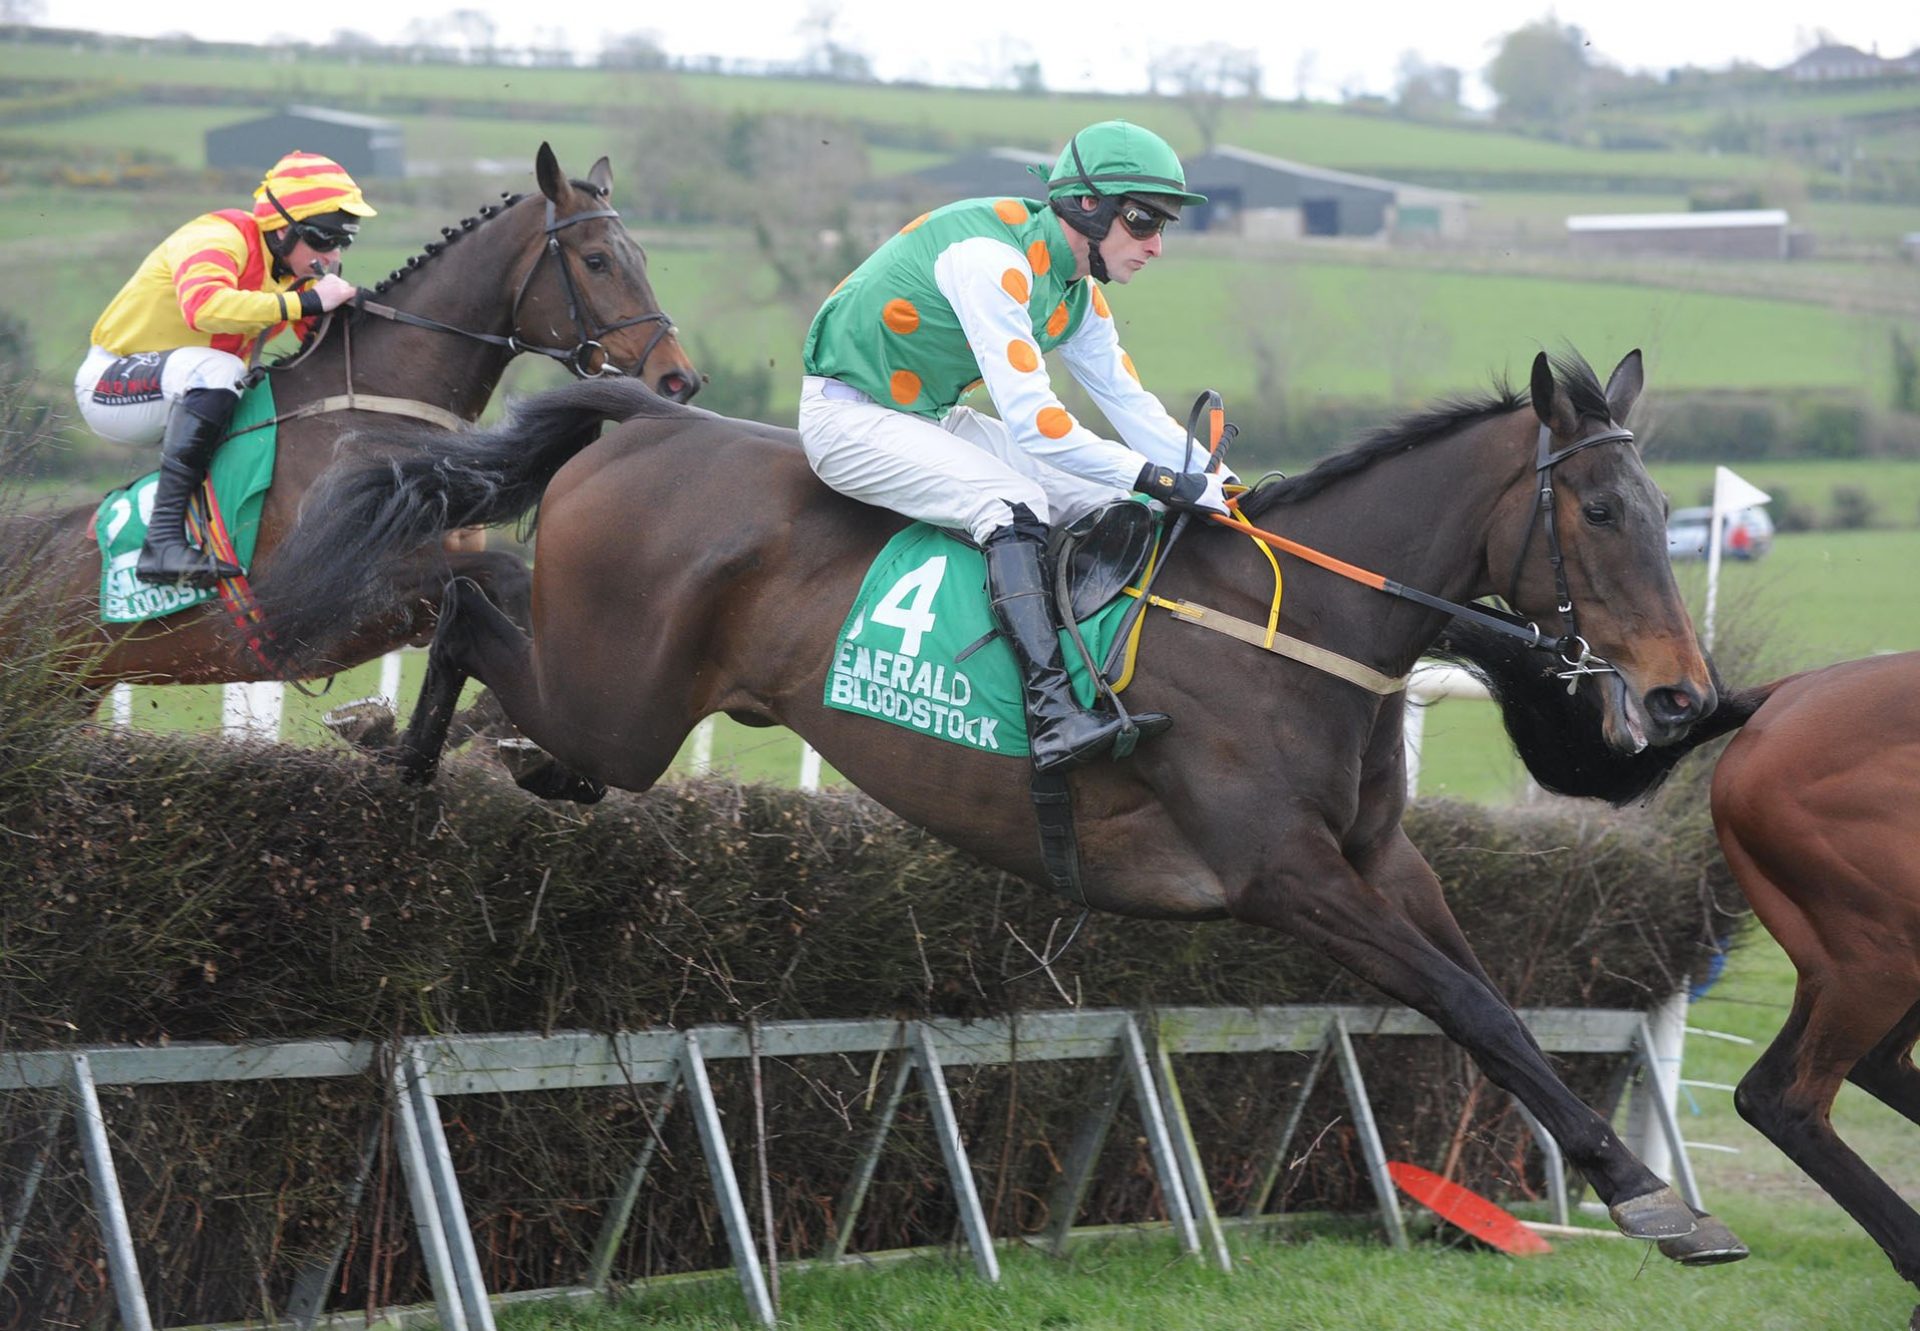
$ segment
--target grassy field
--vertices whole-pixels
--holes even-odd
[[[1631,346],[1646,350],[1653,389],[1852,389],[1883,401],[1891,381],[1890,318],[1784,300],[1615,281],[1574,280],[1569,273],[1527,275],[1403,268],[1354,250],[1248,256],[1197,245],[1173,250],[1150,277],[1112,299],[1125,342],[1149,382],[1170,401],[1184,401],[1202,387],[1217,387],[1231,404],[1288,401],[1298,409],[1324,397],[1412,403],[1443,394],[1481,392],[1498,372],[1521,378],[1535,350],[1568,341],[1604,369]],[[16,309],[32,309],[31,342],[43,375],[61,383],[82,354],[92,322],[151,238],[161,205],[146,200],[122,217],[101,206],[65,212],[65,200],[43,189],[0,188],[0,276]],[[702,228],[643,230],[660,299],[718,375],[768,363],[775,367],[774,412],[791,411],[797,401],[798,354],[811,304],[775,301],[773,273],[744,240]],[[369,284],[415,253],[438,226],[469,212],[487,197],[477,183],[465,203],[384,211],[351,257],[350,274]],[[165,206],[183,216],[210,200],[168,200]],[[45,242],[45,227],[63,227],[60,244]]]
[[[1198,147],[1198,131],[1176,99],[1003,92],[667,73],[626,73],[592,70],[360,63],[309,53],[288,61],[146,51],[70,50],[42,43],[0,43],[0,80],[22,80],[27,88],[69,82],[125,91],[156,85],[245,92],[264,102],[339,100],[359,108],[377,107],[384,96],[481,103],[491,100],[632,112],[646,104],[680,100],[732,110],[777,110],[890,127],[893,133],[919,134],[936,143],[1006,143],[1050,147],[1090,121],[1119,116],[1161,125],[1179,150]],[[1266,102],[1229,108],[1219,129],[1222,141],[1298,160],[1379,173],[1468,171],[1483,175],[1560,176],[1589,183],[1623,178],[1671,180],[1680,188],[1701,181],[1767,178],[1769,167],[1760,157],[1687,151],[1599,151],[1470,126],[1415,124],[1380,115],[1326,106]]]

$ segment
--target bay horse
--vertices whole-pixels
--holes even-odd
[[[1736,1110],[1814,1180],[1881,1246],[1899,1275],[1920,1289],[1920,1215],[1839,1138],[1830,1110],[1842,1083],[1849,1080],[1913,1122],[1920,1123],[1920,1073],[1912,1058],[1920,1027],[1920,839],[1913,827],[1920,795],[1920,651],[1850,660],[1726,694],[1713,716],[1667,748],[1631,755],[1602,749],[1589,739],[1597,700],[1585,687],[1574,694],[1474,625],[1455,624],[1443,635],[1443,652],[1487,678],[1522,758],[1539,783],[1556,792],[1624,803],[1650,796],[1682,757],[1704,743],[1737,731],[1713,767],[1709,797],[1716,836],[1736,881],[1759,920],[1791,959],[1798,976],[1786,1024],[1736,1088]],[[1920,1331],[1920,1306],[1909,1324]]]
[[[603,156],[582,180],[569,179],[544,142],[534,160],[538,191],[480,209],[337,315],[294,361],[270,369],[280,422],[272,482],[262,512],[254,560],[270,559],[317,480],[358,434],[400,410],[456,426],[481,414],[512,357],[529,351],[561,361],[579,375],[625,372],[673,399],[690,398],[700,381],[648,281],[644,253],[610,205],[611,171]],[[218,599],[142,625],[101,624],[99,613],[100,565],[91,503],[49,516],[15,517],[9,546],[38,545],[31,609],[39,625],[61,625],[67,682],[88,710],[112,683],[224,683],[280,677],[230,629]],[[325,675],[425,637],[449,574],[471,579],[525,623],[530,581],[523,560],[511,553],[468,548],[457,539],[442,549],[411,551],[391,583],[393,599],[315,671]]]
[[[455,437],[391,428],[392,465],[338,472],[281,548],[259,591],[282,650],[319,655],[392,596],[385,569],[451,527],[539,510],[531,636],[461,579],[450,585],[430,651],[443,692],[422,702],[394,757],[414,777],[430,777],[460,680],[486,683],[524,734],[573,772],[587,798],[602,784],[643,791],[661,777],[694,724],[712,712],[797,731],[850,780],[906,819],[978,858],[1036,884],[1047,883],[1023,762],[964,748],[822,705],[836,635],[870,562],[905,520],[832,493],[813,476],[793,431],[721,417],[622,382],[589,382],[522,399],[508,422]],[[1403,692],[1380,691],[1158,619],[1144,641],[1127,698],[1176,718],[1172,734],[1070,777],[1088,907],[1143,917],[1237,920],[1290,932],[1432,1020],[1532,1111],[1591,1182],[1621,1228],[1688,1264],[1737,1260],[1746,1250],[1718,1219],[1696,1213],[1567,1088],[1473,954],[1429,866],[1404,833]],[[1534,360],[1530,398],[1499,387],[1394,424],[1301,476],[1260,486],[1241,503],[1246,517],[1284,520],[1292,537],[1455,600],[1508,591],[1518,610],[1579,636],[1618,671],[1601,729],[1614,745],[1674,744],[1715,705],[1714,689],[1666,556],[1663,500],[1621,426],[1643,384],[1637,351],[1603,385],[1577,355]],[[1406,675],[1447,617],[1289,559],[1285,604],[1290,632],[1393,677]],[[1244,536],[1200,526],[1160,574],[1157,591],[1264,621],[1274,583],[1266,555]]]

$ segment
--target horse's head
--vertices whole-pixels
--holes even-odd
[[[659,306],[647,276],[646,257],[611,205],[611,170],[603,156],[582,181],[567,178],[549,145],[542,143],[536,159],[536,174],[544,205],[544,224],[519,276],[513,315],[513,335],[526,347],[565,351],[564,361],[579,376],[621,372],[641,379],[666,397],[685,402],[699,390],[702,380],[679,343],[675,327]],[[541,200],[528,200],[528,207],[541,206]]]
[[[1570,355],[1552,365],[1543,352],[1532,367],[1531,394],[1538,430],[1529,430],[1533,458],[1501,507],[1489,539],[1487,567],[1515,610],[1549,632],[1570,636],[1569,669],[1612,667],[1593,680],[1603,696],[1603,730],[1609,745],[1624,752],[1675,742],[1716,706],[1715,687],[1672,573],[1665,538],[1666,502],[1643,465],[1632,435],[1621,426],[1644,384],[1641,354],[1629,352],[1602,389],[1585,363]]]

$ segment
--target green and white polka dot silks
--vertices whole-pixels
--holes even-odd
[[[1016,198],[962,200],[917,218],[880,247],[835,290],[813,320],[804,348],[804,372],[849,383],[883,405],[932,420],[942,420],[965,392],[984,382],[1001,419],[1021,446],[1069,472],[1128,489],[1148,459],[1163,465],[1179,460],[1185,433],[1141,385],[1136,369],[1119,344],[1110,307],[1094,282],[1072,280],[1075,260],[1063,228],[1045,204]],[[1131,447],[1116,447],[1077,422],[1054,393],[1042,356],[1055,350]]]

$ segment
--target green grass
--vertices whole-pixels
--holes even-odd
[[[1017,1331],[1022,1328],[1074,1328],[1078,1331],[1209,1328],[1224,1331],[1561,1331],[1604,1326],[1613,1331],[1671,1331],[1676,1326],[1715,1331],[1782,1331],[1903,1325],[1914,1295],[1867,1239],[1835,1223],[1830,1203],[1766,1203],[1728,1197],[1717,1205],[1757,1252],[1739,1266],[1688,1271],[1647,1253],[1647,1245],[1604,1239],[1563,1238],[1551,1254],[1518,1261],[1421,1228],[1412,1251],[1394,1252],[1361,1225],[1338,1221],[1232,1236],[1233,1271],[1227,1274],[1184,1255],[1164,1236],[1082,1242],[1064,1260],[1017,1248],[1003,1253],[1001,1283],[989,1286],[958,1259],[930,1257],[880,1269],[786,1273],[779,1325],[792,1331]],[[642,1289],[615,1306],[519,1307],[500,1315],[501,1331],[624,1331],[644,1327],[703,1329],[752,1325],[735,1282],[727,1278]]]

